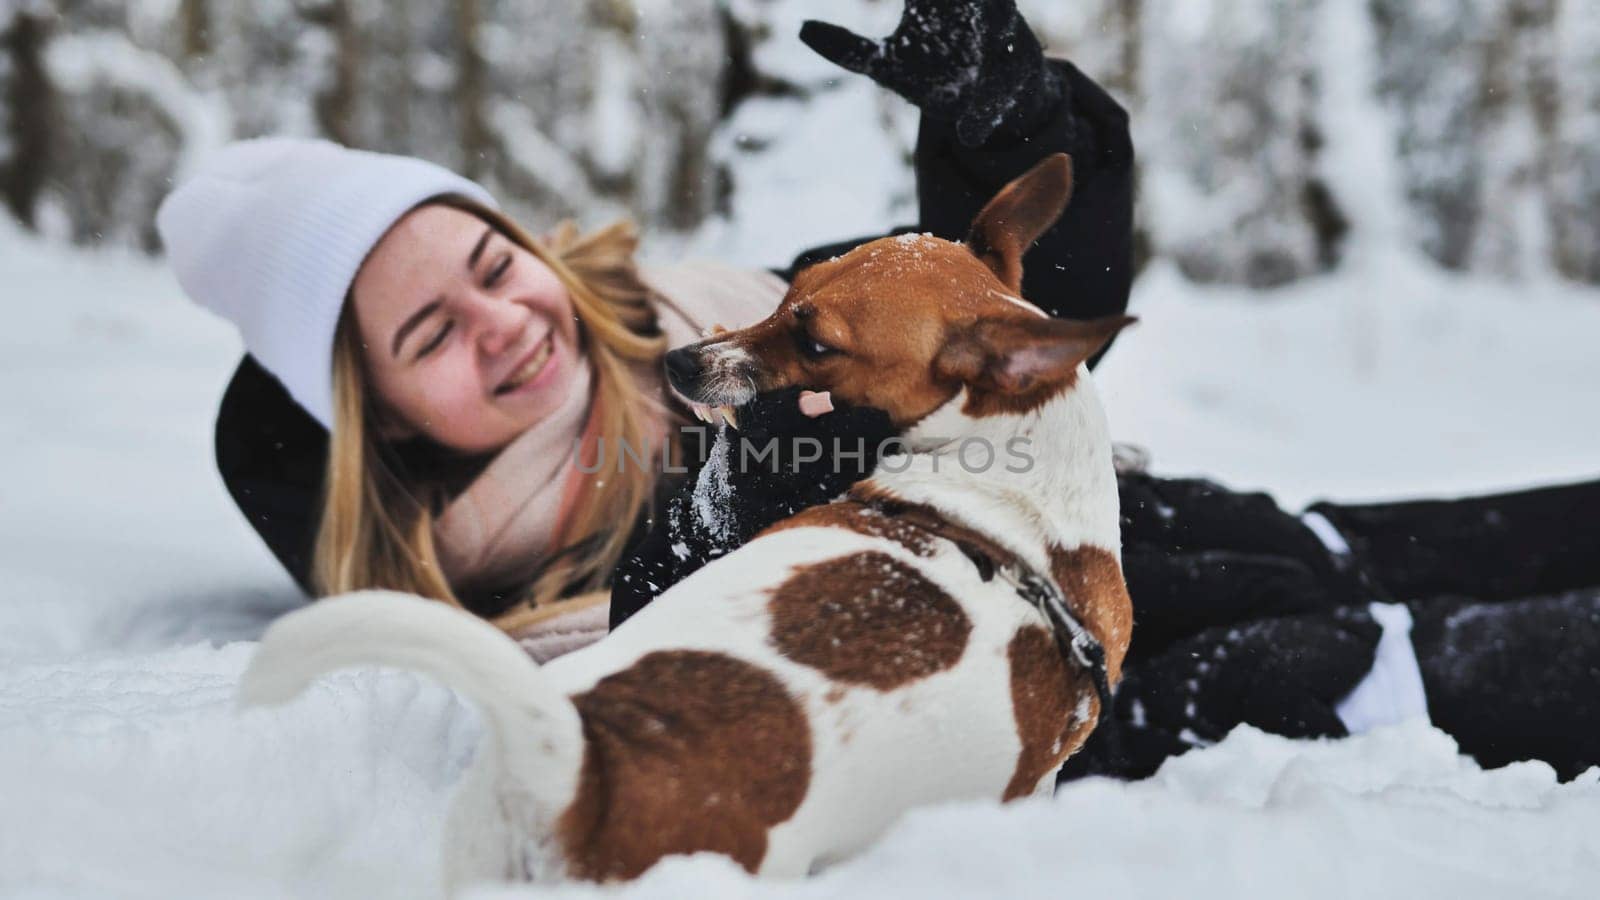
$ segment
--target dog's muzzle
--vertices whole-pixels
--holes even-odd
[[[751,400],[757,391],[755,367],[749,354],[730,342],[707,346],[691,345],[670,351],[665,355],[664,364],[669,384],[685,398],[697,404],[739,406]]]

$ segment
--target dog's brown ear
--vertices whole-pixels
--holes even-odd
[[[1020,292],[1022,279],[1022,257],[1037,239],[1058,220],[1066,208],[1073,191],[1073,170],[1070,156],[1059,153],[1048,157],[1028,172],[1006,186],[982,209],[972,226],[965,244],[1014,292]]]
[[[1025,394],[1042,387],[1060,384],[1073,377],[1079,365],[1094,356],[1121,330],[1138,320],[1130,316],[1119,315],[1084,321],[1036,317],[981,320],[948,340],[934,363],[940,375],[959,380],[976,391],[1014,395]]]

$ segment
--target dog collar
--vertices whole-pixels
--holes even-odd
[[[1043,616],[1050,628],[1061,653],[1090,675],[1099,701],[1096,723],[1110,710],[1111,694],[1104,647],[1073,613],[1067,599],[1054,579],[1044,576],[1017,554],[975,531],[952,521],[934,508],[927,505],[867,494],[851,489],[849,498],[896,520],[950,541],[973,563],[983,581],[988,582],[997,576]]]

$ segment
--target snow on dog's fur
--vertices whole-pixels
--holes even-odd
[[[1049,788],[1060,765],[1088,736],[1099,710],[1091,676],[1063,656],[1044,618],[1003,579],[989,578],[946,534],[885,511],[903,507],[975,534],[1056,581],[1078,618],[1103,646],[1114,683],[1131,633],[1131,611],[1120,569],[1117,494],[1104,416],[1083,363],[1130,320],[1122,317],[1085,323],[1049,319],[1018,299],[1024,249],[1060,215],[1070,193],[1070,163],[1059,155],[1009,186],[982,211],[965,246],[925,236],[884,239],[803,271],[773,316],[743,331],[723,333],[673,352],[667,367],[676,389],[698,404],[742,403],[754,392],[800,385],[885,410],[904,431],[905,448],[844,497],[784,521],[679,583],[603,641],[539,667],[495,628],[453,608],[408,596],[373,591],[322,601],[273,625],[243,681],[246,702],[287,702],[324,671],[349,665],[389,665],[432,674],[482,707],[487,733],[445,830],[446,873],[453,883],[480,878],[631,879],[668,854],[715,851],[760,874],[801,875],[860,850],[912,805],[976,798],[1011,799]],[[984,467],[959,457],[975,439],[1003,454]]]

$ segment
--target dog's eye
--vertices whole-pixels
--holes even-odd
[[[812,359],[816,359],[840,352],[838,350],[801,333],[798,337],[800,348],[803,354]]]

